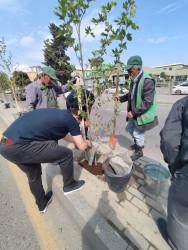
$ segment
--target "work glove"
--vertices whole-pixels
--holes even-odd
[[[71,81],[74,85],[76,82],[76,78],[74,76],[71,80]]]

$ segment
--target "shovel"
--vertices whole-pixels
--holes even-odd
[[[113,134],[114,135],[110,136],[109,140],[110,138],[110,145],[109,143],[110,148],[114,150],[115,149],[116,141],[115,137],[116,123],[116,116],[117,104],[117,100],[115,100],[114,113],[114,123],[113,130]],[[118,62],[117,69],[117,78],[116,89],[116,93],[118,93],[119,83],[119,77],[120,65]]]

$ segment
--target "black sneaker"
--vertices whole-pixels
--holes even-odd
[[[136,144],[133,144],[129,146],[130,148],[130,150],[135,150],[136,146]]]
[[[141,147],[137,145],[136,146],[135,151],[130,157],[132,161],[135,161],[144,156],[143,155],[142,147]]]
[[[79,181],[75,181],[75,185],[73,187],[67,188],[63,188],[63,191],[64,195],[67,195],[82,188],[84,186],[85,182],[86,181],[81,180]]]
[[[136,144],[133,144],[129,146],[130,148],[130,150],[135,150],[137,146]],[[145,146],[142,146],[142,150],[144,147]]]
[[[168,239],[167,224],[166,220],[162,218],[159,218],[157,221],[157,225],[160,232],[164,240],[169,244]]]
[[[46,205],[43,207],[45,208],[39,209],[39,213],[41,214],[46,212],[48,206],[52,200],[52,195],[53,195],[52,191],[51,191],[47,193],[45,197],[46,197]]]

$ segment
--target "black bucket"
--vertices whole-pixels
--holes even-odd
[[[117,175],[110,172],[106,169],[109,165],[109,157],[102,165],[102,167],[104,171],[109,188],[111,190],[116,193],[119,193],[124,192],[135,169],[134,165],[132,165],[132,171],[127,174],[121,175]]]

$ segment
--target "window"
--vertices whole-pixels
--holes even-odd
[[[187,80],[187,75],[183,75],[185,76],[177,76],[175,77],[175,81],[182,82],[188,81]]]
[[[119,85],[121,85],[125,84],[125,75],[120,75],[119,78]],[[117,80],[117,76],[113,76],[113,82],[116,86]]]
[[[172,70],[172,67],[170,67],[169,70]]]
[[[85,79],[86,86],[87,85],[92,85],[93,83],[93,79]]]

